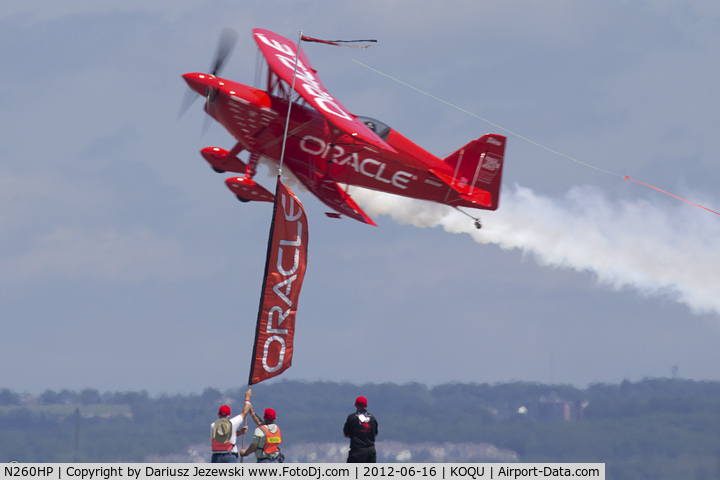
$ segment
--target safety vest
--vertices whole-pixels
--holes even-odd
[[[268,427],[263,425],[258,428],[261,428],[265,434],[266,438],[265,445],[262,450],[267,454],[271,454],[279,450],[279,446],[282,442],[282,438],[281,433],[278,426],[275,433],[271,433]]]
[[[217,442],[213,437],[212,442],[212,451],[215,452],[227,452],[231,451],[234,445],[229,441],[225,443],[221,443]]]

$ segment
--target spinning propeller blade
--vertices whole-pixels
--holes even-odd
[[[213,64],[211,66],[211,72],[213,76],[217,76],[221,70],[222,66],[234,47],[238,39],[238,35],[236,31],[230,28],[224,28],[221,32]]]
[[[181,104],[178,115],[179,120],[189,109],[198,97],[196,93],[192,89],[188,88],[186,91]]]
[[[217,76],[221,70],[225,62],[238,40],[238,35],[236,31],[230,28],[224,28],[221,32],[213,61],[210,68],[213,76]],[[190,89],[186,92],[179,111],[178,118],[182,117],[197,99],[197,93]]]

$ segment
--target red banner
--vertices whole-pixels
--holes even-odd
[[[284,185],[278,177],[265,271],[265,278],[260,300],[249,385],[255,384],[278,375],[291,366],[297,304],[306,267],[307,256],[308,228],[307,218],[300,202],[291,190]]]

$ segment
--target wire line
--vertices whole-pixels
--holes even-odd
[[[626,181],[630,180],[636,183],[649,187],[687,203],[719,215],[720,213],[698,204],[689,201],[652,185],[632,179],[631,177],[622,175],[616,173],[579,160],[571,156],[558,151],[541,144],[491,121],[450,102],[422,90],[397,78],[369,66],[353,58],[352,61],[368,69],[422,94],[489,124],[531,144],[552,153],[565,158],[579,164],[607,174],[622,178]]]
[[[623,178],[622,175],[609,171],[581,161],[573,157],[543,145],[524,136],[478,115],[450,102],[435,96],[414,86],[353,59],[352,61],[368,69],[386,77],[400,84],[408,87],[420,93],[447,105],[471,116],[487,123],[529,143],[557,155],[590,168],[618,177]]]

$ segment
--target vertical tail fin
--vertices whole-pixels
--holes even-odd
[[[488,134],[472,141],[449,156],[443,161],[454,171],[453,176],[441,175],[441,178],[459,193],[460,197],[478,205],[478,208],[493,210],[497,209],[499,200],[506,140],[505,136],[494,134]]]

